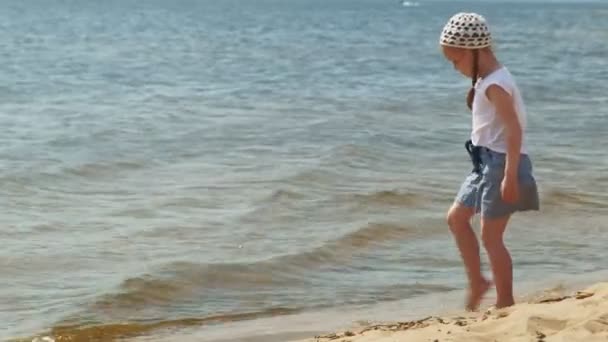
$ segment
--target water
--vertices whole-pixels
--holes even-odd
[[[607,68],[608,4],[441,3],[358,0],[167,1],[26,1],[6,1],[0,14],[1,65],[0,133],[0,235],[4,246],[0,251],[0,339],[49,335],[90,341],[92,336],[160,339],[189,327],[207,337],[243,339],[231,329],[237,323],[269,327],[267,332],[289,331],[289,322],[308,332],[324,328],[332,321],[364,319],[370,311],[387,312],[383,307],[405,302],[413,315],[429,308],[425,301],[458,292],[464,285],[462,266],[442,217],[470,166],[463,148],[471,122],[463,100],[468,84],[442,57],[436,42],[445,20],[459,10],[475,10],[487,16],[495,33],[497,54],[519,81],[529,110],[529,144],[541,193],[543,211],[515,216],[508,233],[518,283],[535,283],[545,276],[558,282],[580,280],[605,269],[608,208],[608,159],[602,146],[608,126]],[[325,311],[313,323],[306,318]]]

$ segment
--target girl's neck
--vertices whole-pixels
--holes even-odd
[[[484,78],[493,72],[501,68],[502,66],[491,51],[487,51],[480,56],[479,63],[479,69],[478,74],[480,78]]]

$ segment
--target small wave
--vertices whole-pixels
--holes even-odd
[[[585,193],[582,192],[553,189],[544,194],[541,204],[558,207],[573,207],[571,206],[580,207],[606,208],[606,199],[593,194]]]
[[[200,318],[186,318],[143,323],[123,323],[92,325],[60,325],[53,327],[49,333],[44,336],[16,340],[15,342],[30,342],[37,338],[42,339],[45,337],[53,339],[56,341],[85,342],[96,341],[112,341],[139,336],[149,332],[161,329],[170,329],[185,328],[204,325],[231,322],[283,315],[293,314],[300,311],[295,309],[277,307],[259,311],[244,313],[239,313],[218,315]]]
[[[310,187],[326,186],[339,179],[340,175],[339,173],[329,169],[323,168],[315,168],[303,170],[284,180],[291,185],[297,186]]]
[[[290,221],[292,220],[297,211],[305,207],[305,206],[300,202],[308,197],[304,194],[293,190],[279,189],[274,191],[269,195],[256,202],[255,207],[243,218],[244,220],[263,221],[267,219],[273,220],[277,218],[277,216],[281,216]]]
[[[13,342],[29,342],[37,338],[41,340],[42,336],[59,341],[85,342],[92,341],[111,341],[136,337],[163,329],[181,329],[207,325],[258,319],[262,318],[291,315],[303,312],[304,308],[274,307],[255,311],[227,313],[197,318],[184,318],[147,321],[101,324],[58,324],[47,333],[38,337],[31,337],[27,339],[18,339]],[[351,305],[374,304],[381,302],[400,300],[411,296],[452,291],[455,287],[434,284],[413,283],[415,284],[396,284],[368,290],[363,289],[368,299],[354,298],[345,301],[342,305]],[[325,308],[321,306],[317,309]]]
[[[394,190],[382,190],[380,191],[365,194],[355,193],[337,194],[331,195],[327,193],[324,194],[324,199],[319,198],[318,203],[324,202],[327,206],[330,204],[340,206],[340,205],[373,206],[403,206],[408,207],[418,204],[422,197],[413,193],[401,192]],[[301,200],[307,199],[307,194],[293,190],[280,189],[275,191],[269,196],[261,201],[260,207],[251,214],[258,215],[262,213],[264,208],[270,205],[289,205]]]
[[[171,305],[184,299],[198,297],[207,291],[214,290],[228,291],[232,290],[257,289],[305,285],[309,280],[307,275],[321,267],[347,265],[352,262],[353,257],[367,249],[382,246],[387,242],[397,241],[419,234],[418,230],[411,227],[388,223],[372,223],[360,229],[342,236],[311,250],[299,253],[279,256],[267,260],[249,263],[200,264],[185,262],[170,263],[159,269],[156,275],[145,275],[126,279],[120,286],[121,292],[108,294],[99,299],[93,306],[105,310],[109,309],[128,310],[139,307]]]
[[[397,241],[409,236],[416,234],[417,230],[406,226],[389,223],[372,223],[358,230],[343,236],[337,240],[321,248],[341,249],[354,247],[361,248],[376,244],[380,244],[387,241]]]
[[[356,255],[363,253],[366,249],[375,248],[385,245],[388,241],[392,242],[401,240],[409,236],[413,236],[417,234],[419,230],[407,226],[389,223],[371,223],[357,230],[346,234],[334,240],[328,242],[312,250],[300,253],[282,256],[271,259],[272,264],[287,265],[293,269],[301,271],[308,270],[324,266],[331,266],[348,265]]]
[[[271,194],[267,200],[274,202],[278,202],[292,200],[296,200],[305,198],[305,195],[299,192],[282,189],[278,189]]]
[[[440,268],[456,268],[462,266],[462,261],[455,259],[448,259],[436,257],[427,257],[423,256],[417,257],[411,257],[407,256],[403,258],[403,263],[413,265],[420,267],[431,268],[431,269]]]
[[[94,304],[95,308],[105,310],[126,310],[154,306],[169,306],[176,302],[178,303],[185,299],[198,297],[205,292],[219,289],[226,291],[233,289],[250,289],[295,284],[296,280],[291,278],[280,266],[273,263],[263,262],[247,264],[243,263],[209,264],[198,264],[186,262],[179,262],[169,264],[162,268],[157,275],[144,275],[127,279],[120,286],[121,292],[104,295]]]
[[[367,194],[356,194],[351,197],[361,204],[376,205],[406,206],[413,205],[419,201],[419,196],[415,194],[409,193],[404,193],[392,190],[385,190]]]
[[[377,301],[394,301],[413,296],[417,296],[432,293],[438,293],[456,290],[456,288],[444,285],[415,283],[416,284],[397,284],[378,288],[371,291],[370,297],[375,299]]]
[[[78,166],[65,168],[62,172],[81,177],[90,178],[107,177],[115,175],[117,173],[125,171],[137,170],[145,167],[147,162],[134,160],[128,161],[121,160],[119,161],[95,162],[82,164]]]

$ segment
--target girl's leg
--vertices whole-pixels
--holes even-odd
[[[481,221],[482,237],[483,244],[489,257],[497,293],[497,297],[496,308],[502,308],[514,305],[513,290],[512,265],[512,259],[503,241],[503,237],[510,215],[499,218],[494,218],[490,219],[482,217]]]
[[[476,310],[480,303],[483,295],[490,288],[490,283],[482,276],[479,249],[479,243],[470,223],[471,219],[474,214],[473,208],[466,207],[456,203],[450,209],[447,216],[447,221],[450,229],[454,237],[464,263],[469,282],[469,291],[466,306],[466,310]]]

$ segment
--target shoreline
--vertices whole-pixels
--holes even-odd
[[[484,342],[513,342],[528,341],[545,342],[554,341],[583,342],[608,341],[608,280],[565,294],[547,293],[543,296],[526,302],[521,302],[511,307],[502,309],[493,309],[472,313],[463,313],[450,315],[430,316],[418,320],[408,321],[378,322],[357,330],[352,329],[317,336],[296,342],[326,342],[330,341],[351,342],[381,342],[404,341],[461,342],[469,341]]]
[[[479,313],[466,313],[461,309],[464,293],[463,289],[440,293],[434,293],[414,298],[366,306],[353,306],[305,312],[296,314],[276,316],[236,322],[227,322],[220,325],[195,325],[188,327],[166,327],[151,330],[142,334],[117,333],[114,337],[121,340],[137,342],[191,341],[214,342],[363,342],[416,341],[420,332],[425,336],[419,341],[471,341],[486,342],[504,341],[500,339],[458,339],[457,335],[466,333],[463,329],[473,327],[492,321],[509,322],[498,316],[500,312],[516,310],[514,317],[525,315],[529,308],[544,300],[563,298],[550,303],[537,315],[554,314],[559,315],[561,302],[571,302],[570,297],[579,292],[588,292],[596,287],[606,292],[603,296],[590,296],[590,300],[600,299],[604,313],[608,315],[608,271],[600,271],[577,276],[563,277],[554,276],[541,281],[519,283],[519,295],[515,306],[494,312],[484,319],[483,315],[494,299],[492,289],[483,301]],[[435,336],[438,331],[428,331],[435,328],[443,330],[450,326],[449,334],[428,339],[426,335]],[[589,321],[591,325],[603,321],[598,317],[590,317]],[[523,340],[504,340],[508,342],[535,341],[528,336]],[[8,339],[12,341],[31,341],[34,336],[28,339],[20,338]],[[85,341],[84,336],[76,337],[73,341]],[[45,338],[45,334],[37,335],[39,339]],[[517,313],[523,307],[524,314]],[[564,311],[569,312],[571,308],[567,307]],[[582,317],[587,314],[582,310]],[[61,336],[55,341],[62,341]],[[552,320],[560,320],[558,316]],[[563,340],[569,342],[578,340]]]

